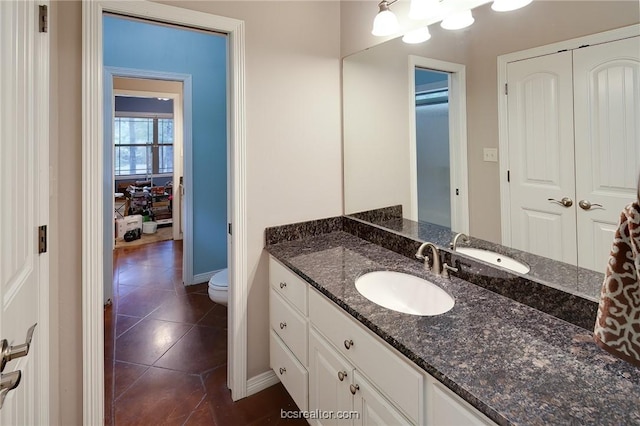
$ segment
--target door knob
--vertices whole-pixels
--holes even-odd
[[[569,206],[570,208],[573,204],[573,200],[572,199],[568,197],[565,197],[560,200],[557,200],[552,198],[548,198],[548,201],[552,201],[561,205],[568,208]]]
[[[3,339],[0,342],[1,359],[0,360],[0,372],[3,371],[7,363],[8,362],[14,359],[25,356],[28,354],[34,331],[37,323],[31,326],[27,332],[26,342],[22,344],[14,346],[9,346],[7,339]]]
[[[590,201],[586,200],[582,200],[577,204],[584,210],[590,210],[592,206],[593,207],[595,206],[600,207],[604,207],[600,204],[592,203]]]
[[[4,374],[0,374],[0,409],[2,408],[5,398],[9,391],[15,389],[19,385],[21,378],[21,371],[17,370],[10,373]]]

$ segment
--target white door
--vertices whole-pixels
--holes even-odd
[[[48,320],[47,315],[48,297],[46,293],[48,274],[48,254],[39,254],[37,229],[39,225],[47,225],[49,213],[48,165],[48,34],[38,32],[38,4],[30,0],[0,1],[0,104],[0,173],[2,177],[2,206],[0,210],[0,300],[0,339],[5,339],[16,354],[16,347],[25,343],[27,331],[33,324],[38,323],[28,353],[24,356],[8,361],[2,373],[2,381],[8,380],[20,372],[21,380],[15,389],[7,392],[0,414],[0,425],[22,425],[49,424],[48,372]]]
[[[357,371],[355,371],[353,380],[354,384],[350,390],[354,395],[354,412],[359,413],[359,418],[355,419],[353,423],[356,426],[383,426],[394,425],[398,426],[407,425],[407,426],[412,424],[390,403]]]
[[[353,367],[322,338],[312,328],[310,332],[309,345],[309,407],[311,411],[316,410],[337,412],[342,411],[351,411],[353,402],[349,387],[352,381]],[[330,419],[318,419],[317,425],[347,425],[352,423],[350,419]]]
[[[572,119],[566,117],[573,117],[573,94],[571,52],[563,52],[556,54],[538,57],[510,63],[507,68],[508,96],[509,155],[512,244],[514,248],[573,264],[577,262],[576,243],[575,210],[574,140]]]
[[[604,271],[621,210],[627,204],[635,199],[640,168],[640,36],[613,42],[577,49],[574,53],[576,188],[578,250],[578,265],[592,270]]]

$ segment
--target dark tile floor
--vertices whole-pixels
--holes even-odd
[[[280,419],[280,410],[297,410],[296,406],[281,384],[277,385],[234,403],[226,386],[227,328],[227,308],[214,303],[207,296],[207,284],[184,287],[182,283],[182,241],[167,241],[114,250],[114,293],[113,304],[105,309],[105,424],[110,425],[222,425],[307,424],[304,420],[293,421]]]

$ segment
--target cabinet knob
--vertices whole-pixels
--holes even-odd
[[[285,282],[280,282],[280,288],[283,289],[286,287],[287,283]]]
[[[351,384],[350,387],[350,393],[351,391],[352,395],[355,395],[356,393],[359,389],[359,385],[355,384],[356,385]]]
[[[286,328],[287,325],[286,322],[281,322],[280,325],[280,329],[282,329]]]
[[[345,371],[340,371],[337,373],[340,381],[344,381],[344,378],[347,377],[347,372]]]
[[[355,345],[354,344],[353,340],[349,339],[344,341],[344,345],[347,350],[349,350],[351,346]]]
[[[279,371],[282,376],[285,372],[286,374],[286,368],[282,367],[278,369],[280,370]]]

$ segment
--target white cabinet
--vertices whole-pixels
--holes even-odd
[[[359,425],[426,425],[431,426],[488,425],[492,422],[459,397],[450,391],[357,321],[274,259],[270,257],[270,365],[300,409],[320,418],[309,419],[310,423],[324,426]]]
[[[310,331],[309,350],[309,410],[319,410],[336,413],[341,412],[348,412],[353,410],[353,399],[349,389],[354,370],[353,366],[342,356],[312,328]],[[318,419],[316,424],[325,426],[332,425],[350,425],[352,420],[332,418],[330,419]]]
[[[297,405],[299,409],[304,411],[308,409],[308,372],[306,367],[308,363],[308,322],[306,314],[307,310],[307,297],[308,285],[298,277],[274,259],[270,257],[270,290],[269,294],[270,316],[270,366],[279,378]]]

